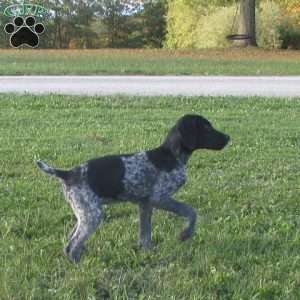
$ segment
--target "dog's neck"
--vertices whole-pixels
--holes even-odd
[[[162,151],[167,151],[168,154],[169,152],[169,156],[173,157],[173,159],[175,158],[178,162],[183,164],[186,165],[192,153],[193,152],[188,151],[188,150],[181,147],[175,149],[172,147],[168,147],[168,145],[164,144],[163,144],[158,148],[163,149],[165,149]]]
[[[187,164],[188,160],[191,155],[193,151],[185,147],[183,143],[182,138],[176,126],[175,126],[168,132],[167,136],[159,148],[164,149],[170,153],[170,155],[178,161]]]
[[[183,151],[178,155],[176,156],[177,160],[185,165],[186,165],[191,155],[191,153],[188,153]]]

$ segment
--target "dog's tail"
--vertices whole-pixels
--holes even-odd
[[[44,162],[41,160],[37,160],[36,163],[41,170],[50,175],[52,175],[60,178],[66,181],[67,180],[68,180],[71,174],[71,171],[65,170],[56,169],[48,165]]]

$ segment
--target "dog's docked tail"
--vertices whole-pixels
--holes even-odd
[[[48,165],[44,162],[41,160],[37,160],[36,163],[41,170],[50,175],[52,175],[60,178],[64,180],[68,180],[71,172],[67,170],[64,170],[56,169]]]

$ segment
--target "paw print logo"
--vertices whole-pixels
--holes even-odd
[[[37,47],[39,43],[39,35],[43,33],[45,29],[44,25],[41,23],[36,24],[36,20],[33,16],[29,16],[25,18],[18,16],[14,18],[13,23],[9,23],[5,25],[4,29],[7,34],[11,34],[10,38],[10,42],[11,46],[17,48],[23,45],[26,45],[33,48]]]

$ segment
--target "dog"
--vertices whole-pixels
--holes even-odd
[[[172,195],[186,183],[186,165],[194,150],[203,149],[220,150],[224,148],[230,140],[229,136],[213,128],[210,122],[200,115],[194,114],[187,114],[180,118],[170,130],[162,144],[154,149],[131,154],[111,155],[93,159],[69,170],[63,170],[54,168],[40,160],[36,161],[39,168],[50,175],[56,176],[62,183],[64,194],[67,201],[71,206],[77,219],[77,223],[69,235],[69,240],[64,250],[68,258],[73,262],[79,262],[84,243],[96,229],[102,219],[102,205],[117,202],[130,201],[139,205],[139,219],[140,223],[139,236],[139,245],[148,250],[151,246],[151,218],[153,208],[165,210],[187,219],[188,223],[186,228],[180,233],[180,240],[184,241],[191,237],[194,231],[197,216],[195,210],[186,204],[176,201]]]

